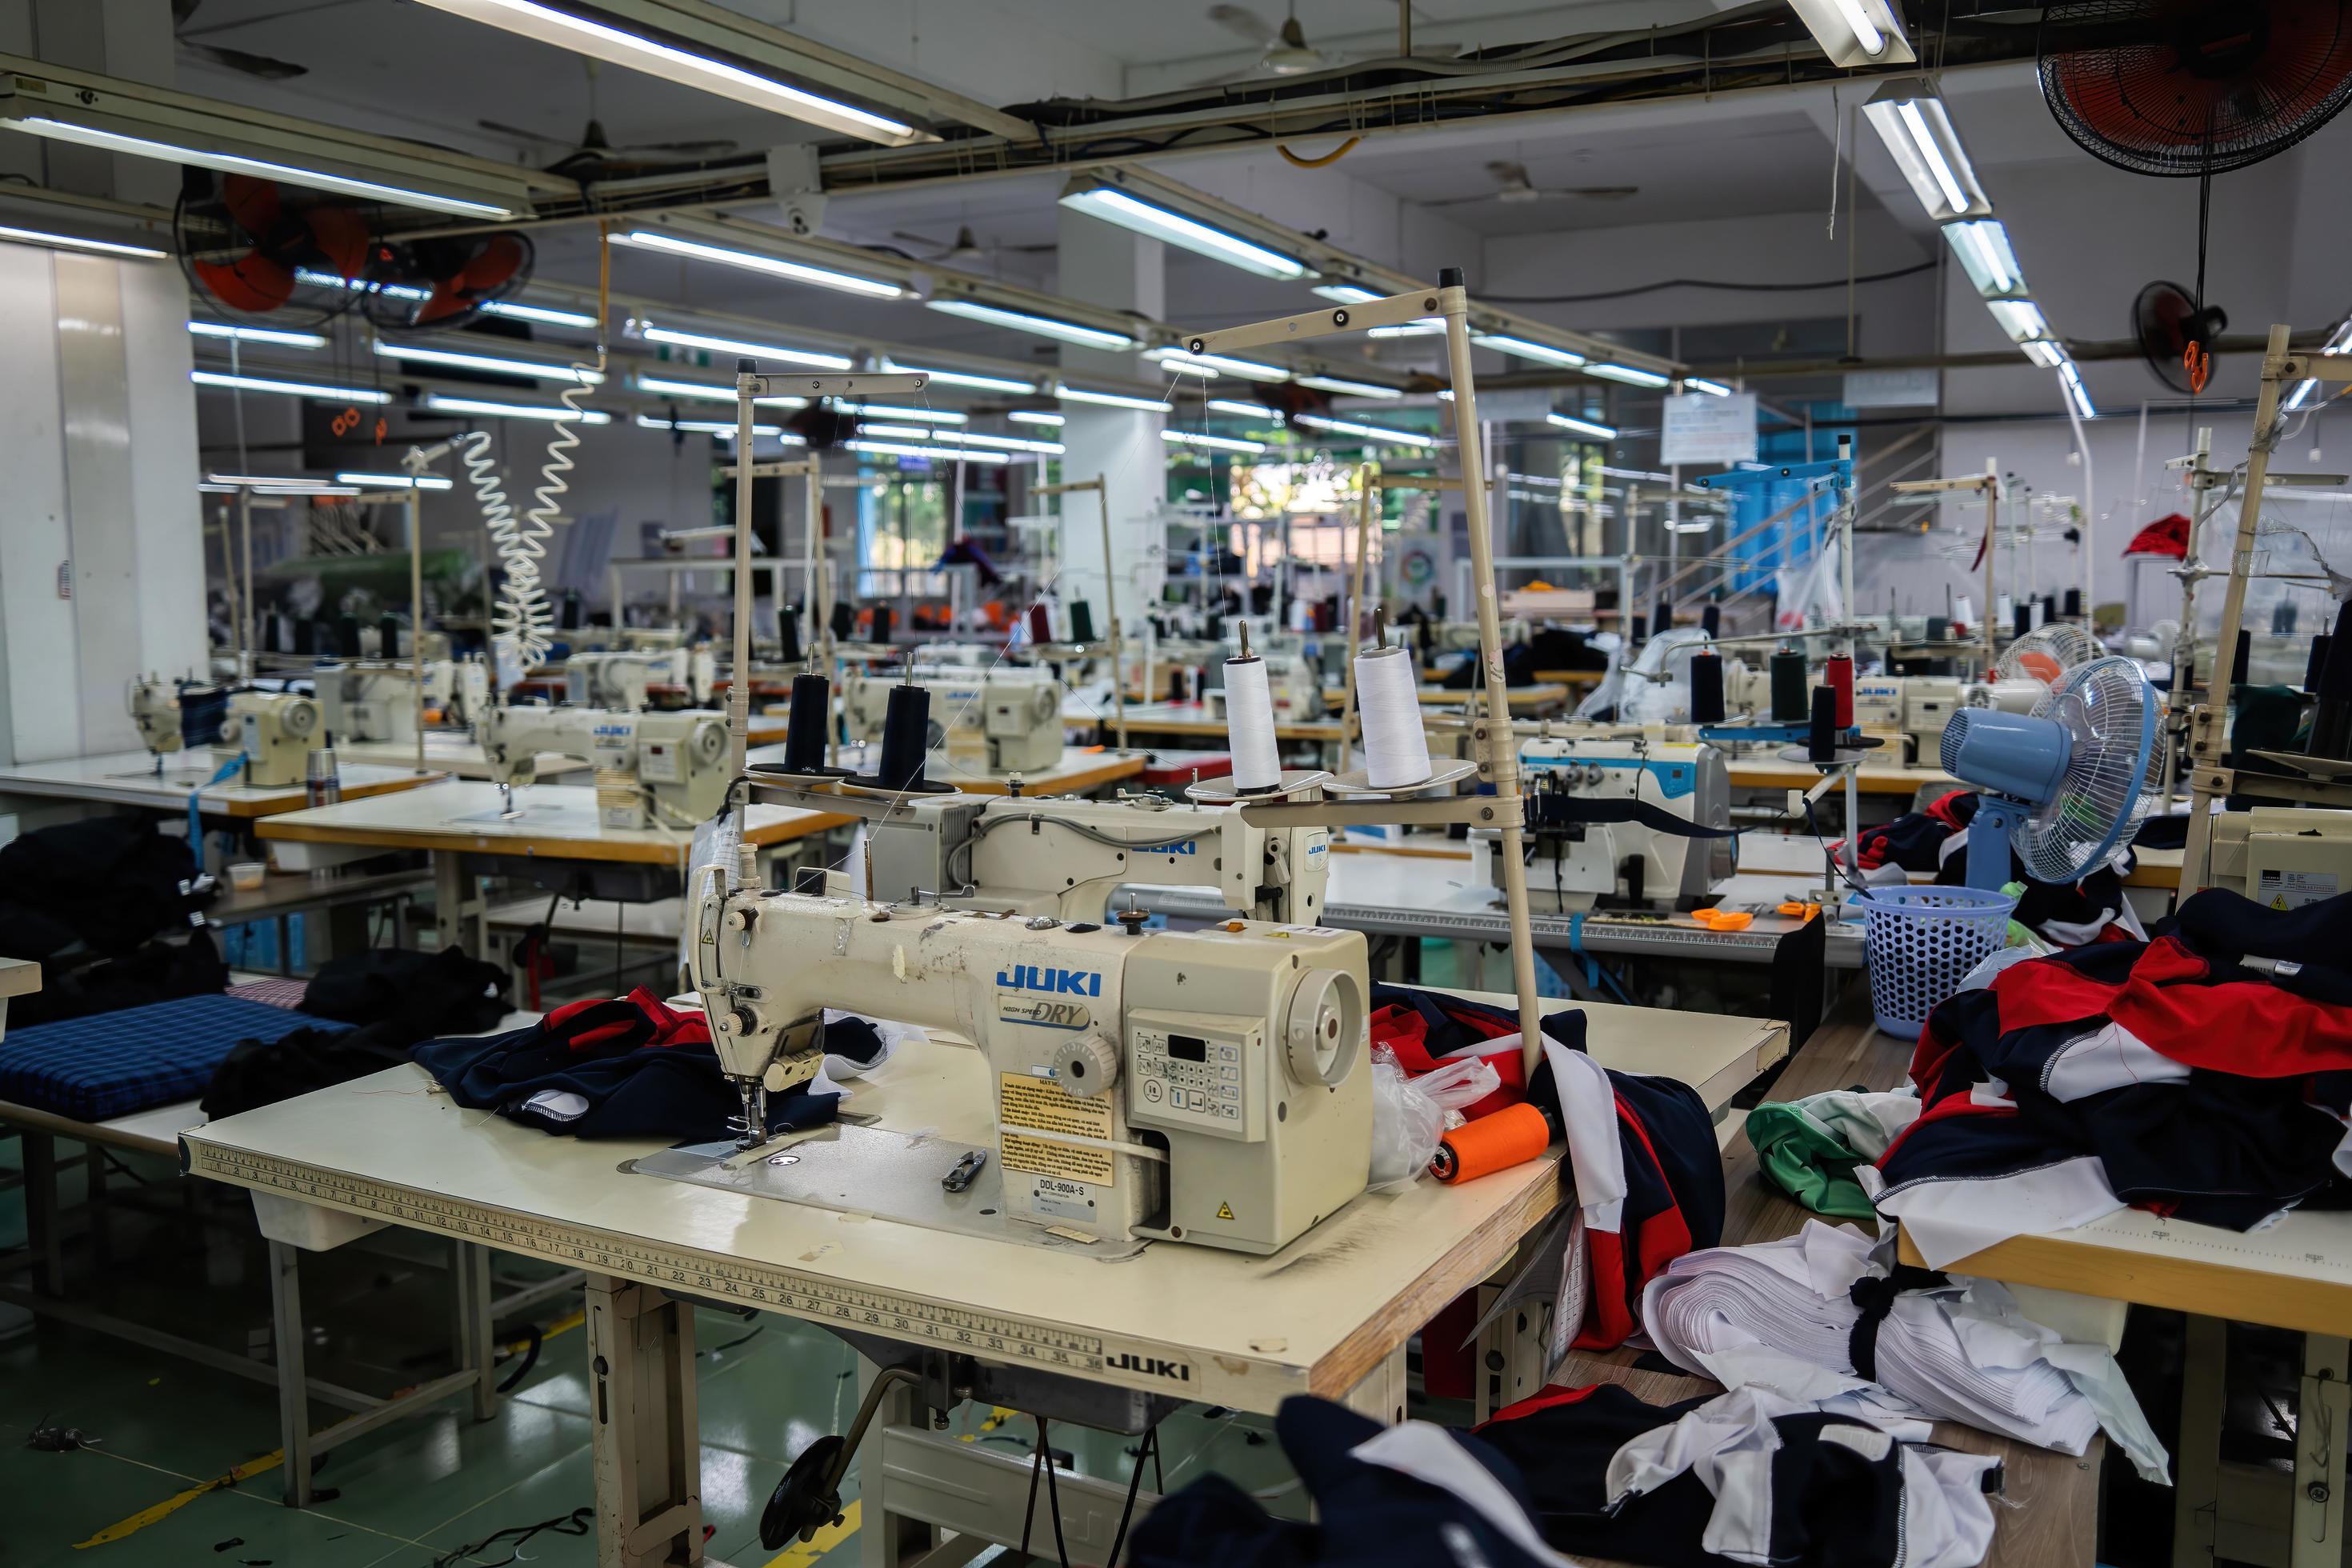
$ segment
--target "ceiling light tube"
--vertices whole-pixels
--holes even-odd
[[[928,440],[942,438],[940,433],[929,426],[861,422],[859,426],[859,433],[864,436]]]
[[[1275,418],[1277,411],[1267,405],[1240,400],[1213,398],[1208,401],[1207,407],[1213,412],[1245,417],[1263,418]]]
[[[1645,388],[1662,388],[1669,386],[1673,378],[1668,375],[1639,367],[1612,363],[1591,363],[1581,367],[1586,374]]]
[[[990,447],[1008,447],[1015,450],[1050,455],[1063,455],[1066,449],[1062,442],[1014,437],[989,432],[962,431],[955,433],[955,438],[983,443]]]
[[[864,140],[890,145],[937,139],[903,122],[831,97],[822,96],[750,69],[714,54],[699,52],[572,13],[572,9],[525,0],[423,0],[435,8]],[[691,12],[681,12],[679,27],[690,27],[696,19]]]
[[[603,373],[592,369],[419,345],[375,340],[372,351],[378,356],[401,361],[512,375],[538,380],[594,385],[605,380]]]
[[[1166,401],[1119,394],[1081,389],[1056,381],[1052,393],[1058,400],[1151,412],[1165,412],[1169,406]]]
[[[334,476],[337,482],[363,488],[384,488],[399,489],[447,490],[454,487],[450,479],[428,475],[419,476],[362,472],[340,472]]]
[[[385,297],[419,301],[428,300],[433,296],[430,289],[404,285],[383,283],[362,278],[348,279],[313,269],[298,268],[295,272],[296,280],[303,285],[346,291],[380,294]]]
[[[1941,100],[1931,83],[1921,78],[1898,78],[1885,83],[1864,106],[1864,113],[1890,152],[1928,216],[1939,223],[1988,216],[1992,210]]]
[[[1365,335],[1374,339],[1390,339],[1442,335],[1447,328],[1443,317],[1423,317],[1409,322],[1370,328]]]
[[[1685,376],[1682,378],[1681,386],[1685,393],[1695,393],[1717,396],[1728,396],[1733,395],[1733,388],[1727,384],[1705,378]]]
[[[637,427],[655,430],[709,435],[720,438],[732,439],[738,437],[738,426],[732,422],[714,420],[673,419],[640,414],[634,417]],[[754,437],[781,439],[787,445],[803,445],[804,439],[776,426],[754,425]]]
[[[2063,390],[2083,418],[2095,418],[2098,413],[2088,396],[2078,368],[2071,359],[2065,359],[2057,366]]]
[[[1992,299],[2019,293],[2023,288],[2022,275],[2003,225],[1996,219],[1959,221],[1945,225],[1942,233],[1980,298]]]
[[[1400,389],[1387,386],[1319,375],[1297,376],[1297,384],[1339,395],[1362,396],[1381,399],[1398,399],[1404,395]]]
[[[968,422],[970,416],[961,411],[856,403],[835,399],[832,405],[836,410],[860,416],[903,421],[914,421],[930,425],[960,425]]]
[[[1361,437],[1368,439],[1412,446],[1423,448],[1435,448],[1441,444],[1436,437],[1416,432],[1379,426],[1309,415],[1298,415],[1294,423],[1333,433]]]
[[[2012,342],[2021,343],[2051,336],[2046,321],[2035,304],[2030,300],[2005,299],[1988,301],[1987,308]]]
[[[940,384],[1024,395],[1033,395],[1038,390],[1034,382],[970,372],[900,364],[893,361],[885,361],[884,369],[890,372],[920,374]]]
[[[638,391],[652,395],[734,404],[738,401],[738,392],[732,387],[637,374],[632,377],[632,385]],[[780,394],[755,399],[757,405],[803,409],[809,404],[805,397]]]
[[[1514,356],[1570,368],[1580,366],[1587,363],[1587,355],[1519,337],[1499,334],[1477,334],[1472,338],[1473,343]]]
[[[1117,186],[1084,180],[1062,195],[1059,205],[1262,277],[1290,281],[1312,275],[1309,268],[1297,259],[1154,202],[1143,200]]]
[[[265,343],[310,350],[323,348],[329,340],[321,334],[294,331],[236,325],[207,321],[190,320],[186,329],[191,334],[216,339]]]
[[[392,401],[391,393],[378,389],[311,384],[262,377],[194,370],[190,373],[191,382],[202,386],[295,396],[328,401],[384,405]]]
[[[853,368],[854,362],[847,356],[751,342],[647,324],[640,334],[649,342],[721,353],[779,361],[788,363],[844,372]]]
[[[483,313],[545,324],[583,330],[593,330],[600,324],[597,317],[588,313],[509,300],[490,300],[478,307]]]
[[[1384,298],[1376,292],[1355,285],[1337,283],[1326,283],[1314,286],[1310,291],[1319,296],[1341,304],[1360,304]]]
[[[163,259],[168,253],[160,248],[12,226],[0,225],[0,242],[23,244],[137,259]]]
[[[1148,352],[1146,357],[1160,363],[1203,375],[1228,374],[1246,379],[1269,382],[1284,382],[1290,379],[1290,372],[1282,366],[1213,353],[1195,354],[1171,347]]]
[[[1791,0],[1791,5],[1833,66],[1843,68],[1904,64],[1916,59],[1887,0]]]
[[[2029,359],[2041,367],[2055,369],[2065,358],[2063,351],[2053,342],[2046,340],[2032,340],[2020,345]]]
[[[1247,453],[1262,453],[1268,449],[1264,442],[1178,430],[1169,429],[1161,431],[1161,439],[1173,444],[1219,450]]]
[[[926,301],[927,307],[936,310],[1087,347],[1112,352],[1133,349],[1136,340],[1126,334],[962,299],[933,299]]]
[[[1057,413],[1034,410],[1016,410],[1006,415],[1009,421],[1057,428],[1066,425],[1066,416]]]
[[[1010,462],[1013,455],[1008,451],[994,451],[944,446],[927,447],[885,441],[870,441],[858,439],[842,442],[843,448],[865,454],[889,456],[910,456],[934,459],[961,460],[998,464]]]
[[[903,298],[907,291],[895,283],[751,251],[709,244],[648,228],[611,235],[614,242],[763,273],[788,280],[866,296],[894,300]]]
[[[434,394],[428,395],[423,406],[434,412],[471,414],[492,417],[517,417],[553,422],[568,420],[583,425],[597,426],[610,424],[611,415],[588,408],[575,413],[563,405],[529,405],[453,396]]]
[[[1595,439],[1608,441],[1615,440],[1619,433],[1616,429],[1600,423],[1554,411],[1547,414],[1546,420],[1549,425]]]

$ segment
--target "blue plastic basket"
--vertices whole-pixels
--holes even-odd
[[[2005,943],[2007,927],[2018,901],[2007,894],[1964,887],[1890,885],[1867,889],[1857,895],[1865,921],[1865,960],[1876,1026],[1890,1036],[1916,1040],[1930,1011],[1955,993],[1969,972]]]

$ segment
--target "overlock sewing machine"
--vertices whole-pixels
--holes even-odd
[[[1733,868],[1728,766],[1722,752],[1710,744],[1643,738],[1537,738],[1521,743],[1519,757],[1528,805],[1528,893],[1533,908],[1559,911],[1590,910],[1597,907],[1679,909],[1695,908]],[[1501,867],[1495,867],[1496,886],[1501,888]]]
[[[715,657],[708,647],[576,652],[564,664],[567,702],[582,708],[635,710],[652,707],[652,688],[658,685],[681,689],[687,696],[686,707],[700,709],[710,703],[716,673]]]
[[[413,742],[416,732],[415,675],[410,666],[362,661],[317,668],[311,676],[325,731],[333,741],[350,742]]]
[[[506,705],[493,708],[477,731],[493,781],[499,785],[511,811],[511,787],[535,782],[537,756],[549,752],[583,759],[604,773],[627,773],[639,787],[630,798],[620,798],[599,778],[599,812],[603,826],[614,828],[642,828],[656,818],[665,826],[688,827],[715,815],[730,783],[728,739],[724,716],[711,710],[618,711],[562,706]]]
[[[1001,667],[987,668],[924,665],[911,669],[912,681],[930,691],[931,750],[968,760],[987,773],[999,774],[1050,769],[1061,759],[1065,745],[1061,684],[1049,670]],[[896,677],[852,669],[841,688],[842,718],[850,741],[877,744],[882,738],[890,689],[904,682]]]
[[[229,697],[226,721],[212,751],[216,763],[239,756],[244,762],[237,783],[252,787],[271,788],[299,784],[307,780],[309,754],[323,728],[320,706],[310,696],[281,691],[239,690]]]
[[[194,683],[148,677],[132,679],[126,687],[126,707],[147,750],[154,756],[159,772],[164,756],[178,752],[188,742],[184,731],[183,692]],[[203,687],[206,692],[217,691],[217,688]]]

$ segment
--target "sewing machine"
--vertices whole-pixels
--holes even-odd
[[[319,668],[312,678],[326,734],[333,741],[355,742],[413,741],[416,731],[415,677],[409,666],[356,662]]]
[[[688,708],[703,708],[710,703],[715,673],[715,658],[709,648],[679,647],[663,650],[637,649],[573,653],[565,662],[566,701],[577,707],[633,711],[651,707],[649,689],[656,684],[680,687],[687,692]]]
[[[308,755],[322,728],[320,706],[311,697],[289,692],[242,690],[230,696],[226,723],[212,752],[216,763],[241,755],[245,763],[238,782],[250,787],[268,788],[300,784],[306,781]]]
[[[505,705],[492,708],[476,732],[492,776],[511,811],[511,787],[535,782],[538,754],[550,752],[583,759],[598,770],[599,818],[605,828],[642,828],[653,820],[670,826],[690,826],[716,814],[730,780],[726,720],[711,710],[618,711],[565,706]],[[602,775],[609,772],[631,774],[639,787],[633,792],[613,789]]]
[[[1588,910],[1598,906],[1690,909],[1734,869],[1731,837],[1690,837],[1643,822],[1576,822],[1573,810],[1547,810],[1548,802],[1641,803],[1698,827],[1729,827],[1729,769],[1723,754],[1710,744],[1637,739],[1536,739],[1522,742],[1518,758],[1529,799],[1528,890],[1533,907],[1549,910]],[[1500,889],[1500,865],[1493,872]]]
[[[183,743],[182,722],[177,683],[152,678],[134,678],[127,684],[126,705],[146,747],[159,761],[163,756],[178,751]]]
[[[1049,671],[1000,667],[991,669],[919,666],[911,671],[915,683],[930,690],[931,749],[996,775],[1049,768],[1061,758],[1065,745],[1061,684]],[[856,742],[878,743],[883,736],[889,693],[900,679],[852,668],[841,688],[842,714],[847,736]]]
[[[940,1199],[940,1173],[963,1167],[972,1152],[885,1130],[848,1128],[792,1146],[794,1162],[855,1183],[866,1210],[898,1190],[929,1191],[919,1222],[1113,1247],[1160,1238],[1270,1254],[1339,1210],[1366,1185],[1371,1128],[1370,1075],[1366,1058],[1367,951],[1362,933],[1236,921],[1196,932],[1144,931],[1140,914],[1118,927],[749,889],[723,891],[716,865],[698,875],[689,909],[692,987],[702,995],[722,1068],[742,1093],[749,1146],[764,1135],[766,1097],[814,1078],[823,1059],[823,1012],[830,1007],[907,1022],[974,1047],[985,1057],[998,1129],[993,1147],[978,1151],[1001,1183],[1001,1196],[977,1212]]]
[[[2209,884],[2230,889],[2271,909],[2292,910],[2352,890],[2352,811],[2305,806],[2223,811],[2212,816]],[[2241,774],[2242,787],[2260,788],[2251,774]]]
[[[1855,724],[1864,730],[1905,737],[1914,762],[1938,758],[1943,731],[1950,718],[1968,700],[1962,683],[1953,678],[1920,676],[1858,676],[1853,689]]]
[[[443,727],[471,730],[492,708],[491,676],[488,666],[478,657],[460,658],[428,659],[425,664],[425,706],[439,711]]]

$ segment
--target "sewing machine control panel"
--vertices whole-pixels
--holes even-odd
[[[1129,1116],[1131,1121],[1250,1140],[1262,1136],[1263,1107],[1255,1087],[1263,1082],[1263,1021],[1139,1012],[1129,1014]]]
[[[649,784],[673,784],[685,782],[681,743],[666,741],[646,741],[638,746],[638,772],[641,781]]]

